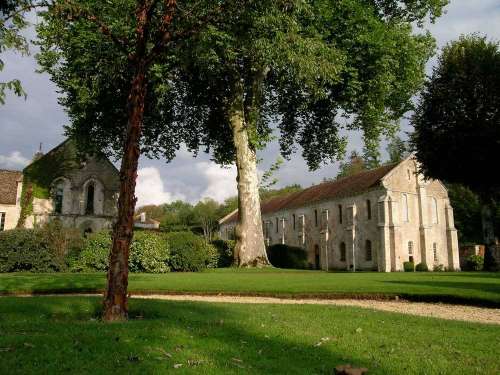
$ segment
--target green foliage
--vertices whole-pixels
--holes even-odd
[[[415,270],[415,266],[414,262],[412,262],[406,261],[408,262],[404,262],[403,265],[404,272],[414,272]]]
[[[429,270],[427,265],[423,263],[418,263],[415,268],[415,271],[420,272],[428,272]]]
[[[451,205],[453,207],[455,228],[456,227],[458,231],[458,237],[460,245],[473,244],[479,244],[483,243],[482,214],[482,204],[479,196],[464,185],[458,184],[447,184],[448,193]]]
[[[456,183],[468,186],[471,190],[488,196],[497,193],[500,187],[500,173],[484,173],[482,166],[489,166],[493,160],[498,160],[498,145],[500,141],[500,46],[498,42],[489,42],[486,37],[472,34],[451,42],[444,48],[430,79],[426,84],[417,109],[412,120],[415,131],[412,137],[412,143],[426,176],[443,180],[449,183]]]
[[[267,252],[268,258],[271,264],[275,267],[281,268],[304,269],[308,269],[307,253],[304,249],[297,247],[290,246],[281,244],[277,244],[268,247]]]
[[[350,156],[348,161],[341,163],[339,171],[336,177],[338,179],[354,175],[362,172],[367,170],[367,166],[365,164],[365,160],[355,151],[353,151]]]
[[[195,272],[200,271],[206,268],[215,268],[218,263],[218,253],[216,248],[212,245],[207,243],[200,237],[190,232],[175,232],[166,234],[166,238],[169,245],[171,254],[170,265],[172,270],[185,272],[190,271]]]
[[[468,256],[466,266],[468,270],[478,271],[482,271],[484,266],[484,257],[480,255],[473,255],[475,254]]]
[[[232,266],[234,262],[234,255],[235,241],[229,240],[223,240],[219,239],[211,242],[211,243],[216,249],[218,253],[218,259],[217,268],[223,268]]]
[[[397,163],[403,160],[408,156],[410,152],[409,145],[403,140],[395,135],[391,137],[390,136],[390,140],[386,148],[386,150],[389,156],[389,163]]]
[[[436,263],[433,267],[433,271],[436,272],[443,272],[444,270],[444,265],[442,264],[437,265]]]
[[[169,262],[169,254],[168,245],[164,235],[155,232],[139,231],[135,233],[130,249],[129,264],[129,271],[134,272],[157,273],[164,273],[169,271],[168,260]],[[112,243],[110,234],[107,232],[99,232],[88,236],[78,257],[71,266],[72,270],[76,272],[107,271],[109,262],[109,253]]]
[[[24,271],[37,272],[57,272],[65,269],[66,265],[59,258],[55,252],[51,249],[49,241],[41,230],[37,229],[17,229],[0,232],[0,272],[20,272]]]

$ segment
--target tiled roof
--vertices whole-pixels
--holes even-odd
[[[19,171],[3,170],[0,169],[0,204],[15,205],[17,196],[17,183],[22,181],[22,172]]]
[[[381,179],[399,164],[390,164],[375,169],[363,172],[334,181],[330,181],[315,185],[301,191],[282,196],[276,197],[261,203],[261,210],[262,214],[266,214],[286,209],[298,208],[322,201],[356,195],[368,190],[380,184]],[[238,220],[238,212],[232,214],[220,223],[228,223]]]

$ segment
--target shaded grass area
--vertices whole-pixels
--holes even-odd
[[[500,327],[411,316],[338,306],[254,305],[136,300],[131,300],[131,321],[126,323],[104,324],[98,320],[100,299],[77,297],[1,297],[0,302],[0,374],[24,373],[96,373],[173,373],[188,374],[195,373],[214,374],[227,373],[270,374],[330,374],[336,365],[346,363],[369,368],[371,374],[500,374]]]
[[[312,297],[335,298],[341,297],[384,298],[399,296],[410,300],[425,301],[436,301],[500,307],[500,273],[430,273],[328,273],[320,271],[303,271],[274,269],[254,270],[231,269],[213,270],[197,273],[130,274],[129,290],[133,293],[173,293],[257,295],[285,297]],[[105,284],[105,274],[39,274],[17,273],[15,274],[0,274],[0,294],[31,293],[91,292],[104,290]]]

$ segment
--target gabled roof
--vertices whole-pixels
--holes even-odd
[[[372,170],[363,172],[334,181],[330,181],[315,185],[301,191],[282,196],[276,197],[261,203],[261,210],[262,214],[266,214],[276,212],[285,209],[290,209],[302,207],[323,201],[356,195],[375,187],[380,186],[382,179],[400,163],[386,165]],[[238,220],[238,213],[236,210],[234,213],[221,220],[219,224],[233,222]]]
[[[22,181],[22,172],[18,171],[6,170],[0,170],[0,204],[15,205],[17,197],[17,188],[18,182]]]

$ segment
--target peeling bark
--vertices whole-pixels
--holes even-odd
[[[235,232],[236,238],[235,255],[235,263],[240,267],[260,267],[269,265],[265,247],[262,226],[259,191],[259,184],[257,172],[257,159],[255,150],[251,147],[247,127],[245,121],[243,91],[240,86],[234,96],[229,115],[230,123],[233,134],[233,138],[236,154],[237,178],[239,219]]]

